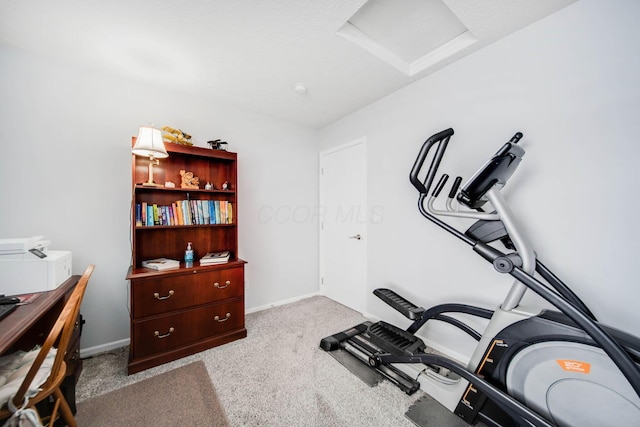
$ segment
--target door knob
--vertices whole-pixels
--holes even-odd
[[[353,236],[348,237],[351,239],[361,240],[362,238],[363,237],[359,234],[357,234]]]

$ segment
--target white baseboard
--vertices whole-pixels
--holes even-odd
[[[86,348],[80,350],[80,357],[85,358],[116,349],[130,345],[130,339],[124,339],[122,340],[116,341],[92,347]],[[264,305],[246,309],[245,314],[248,314],[261,311],[278,306],[284,305],[319,295],[318,291],[313,293],[304,295]]]
[[[97,354],[107,352],[116,349],[124,347],[129,345],[131,339],[125,339],[116,341],[96,346],[82,349],[80,351],[80,357],[85,358],[93,356]]]
[[[370,321],[374,323],[375,323],[384,319],[379,318],[379,317],[367,312],[363,312],[362,315]]]
[[[319,292],[312,293],[284,300],[279,301],[272,303],[247,309],[246,308],[245,314],[248,314],[265,310],[271,308],[292,303],[315,296],[321,295]]]

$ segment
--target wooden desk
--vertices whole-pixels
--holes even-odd
[[[0,321],[0,355],[20,350],[30,350],[37,344],[41,345],[48,334],[81,276],[77,275],[71,277],[54,290],[43,292],[30,303],[19,306],[11,313]],[[65,360],[67,367],[66,377],[61,387],[64,395],[72,410],[75,414],[75,385],[82,370],[82,364],[79,354],[79,342],[83,322],[80,317],[77,321],[76,328],[70,342],[69,350]]]
[[[28,341],[34,341],[34,345],[43,341],[62,309],[68,297],[81,276],[77,275],[70,278],[54,290],[43,292],[32,302],[18,307],[6,317],[0,321],[0,354],[17,350],[30,350],[32,346]],[[44,331],[37,327],[41,323],[47,323],[53,317],[53,322],[45,326]]]

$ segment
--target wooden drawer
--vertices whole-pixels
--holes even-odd
[[[223,334],[244,328],[244,299],[237,299],[232,301],[208,305],[139,321],[132,321],[132,342],[133,358],[135,359],[177,348],[186,345],[217,335]]]
[[[244,280],[243,267],[211,271],[195,271],[184,274],[155,279],[138,280],[132,281],[131,287],[132,299],[131,310],[133,319],[138,319],[152,315],[166,313],[172,311],[242,296],[244,289]]]

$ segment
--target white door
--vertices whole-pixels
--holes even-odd
[[[366,234],[367,216],[366,193],[366,156],[365,137],[321,153],[320,154],[320,290],[324,295],[342,304],[363,313],[366,307]]]

